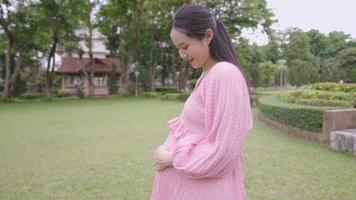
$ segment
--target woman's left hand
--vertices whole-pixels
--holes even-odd
[[[157,171],[161,171],[173,165],[172,157],[172,153],[166,149],[162,144],[161,147],[160,145],[156,151],[155,151],[154,155],[155,167]]]

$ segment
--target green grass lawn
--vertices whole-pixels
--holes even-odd
[[[152,159],[152,154],[156,147],[163,142],[168,132],[166,121],[180,114],[184,103],[173,101],[164,101],[152,99],[117,98],[113,99],[70,101],[59,101],[0,104],[0,199],[97,199],[142,200],[149,199],[154,170]],[[264,125],[257,117],[258,110],[254,110],[254,128],[248,138],[245,150],[245,175],[246,189],[250,200],[303,199],[333,199],[337,200],[356,199],[356,158],[350,155],[331,151],[325,146],[302,140],[286,135]]]

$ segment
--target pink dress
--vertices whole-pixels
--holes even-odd
[[[173,153],[173,167],[168,168],[160,172],[156,172],[151,196],[151,200],[242,200],[246,199],[244,187],[244,176],[242,155],[247,134],[252,127],[252,117],[250,105],[249,94],[243,75],[237,67],[230,63],[226,62],[219,62],[212,68],[208,72],[204,78],[200,78],[195,89],[185,103],[184,108],[180,116],[172,119],[167,122],[170,130],[170,133],[163,145]]]

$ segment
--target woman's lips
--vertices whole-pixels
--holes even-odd
[[[188,59],[188,63],[191,65],[194,59],[190,59],[189,61]]]

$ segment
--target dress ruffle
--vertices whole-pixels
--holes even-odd
[[[181,121],[179,117],[176,117],[172,119],[168,121],[167,120],[167,124],[170,130],[170,133],[173,134],[174,137],[178,139],[182,137],[188,133],[188,129],[182,125]]]
[[[201,141],[205,139],[204,135],[193,134],[191,131],[182,124],[180,117],[176,117],[166,122],[167,123],[171,134],[176,138],[178,142],[176,146],[176,148],[178,148],[182,145],[185,146],[187,142],[190,144],[197,144],[201,142]]]

